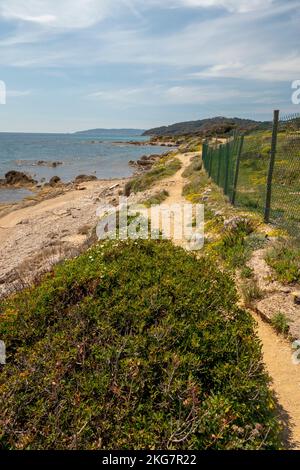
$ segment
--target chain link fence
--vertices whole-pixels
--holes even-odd
[[[300,236],[300,115],[291,115],[278,119],[279,113],[277,110],[274,114],[273,129],[257,131],[243,135],[237,133],[225,142],[217,140],[203,143],[203,164],[208,174],[216,184],[220,186],[233,204],[263,214],[265,220],[285,229],[293,235]]]

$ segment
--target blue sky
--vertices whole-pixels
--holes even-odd
[[[246,117],[257,119],[270,119],[274,108],[280,108],[284,113],[300,111],[300,107],[291,103],[291,82],[300,78],[300,0],[17,0],[0,0],[0,80],[5,81],[7,88],[7,105],[0,105],[0,131],[65,132],[97,127],[133,127],[144,128],[219,115]]]

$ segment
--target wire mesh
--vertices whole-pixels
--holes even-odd
[[[244,136],[241,148],[241,135],[236,134],[224,144],[216,141],[210,143],[206,142],[203,147],[203,161],[204,167],[213,181],[221,187],[230,200],[234,199],[236,205],[265,214],[267,184],[270,162],[272,138],[272,129],[252,132]],[[290,115],[281,118],[277,137],[277,144],[271,192],[270,222],[285,229],[293,235],[300,236],[300,115]],[[239,155],[239,165],[236,164]],[[239,170],[235,179],[237,167]],[[237,184],[234,188],[235,180]]]

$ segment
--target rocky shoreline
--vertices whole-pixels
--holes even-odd
[[[79,184],[99,180],[95,175],[78,175],[72,182],[63,182],[58,175],[53,176],[47,183],[43,178],[39,183],[29,174],[21,171],[11,170],[5,174],[4,178],[0,179],[0,189],[19,189],[21,188],[28,189],[34,192],[45,188],[54,187],[58,187],[76,189]],[[157,154],[145,155],[136,161],[131,159],[127,164],[135,169],[133,176],[135,176],[146,171],[149,171],[155,163],[157,161],[171,152],[169,151],[163,154]],[[36,162],[31,162],[32,165],[46,166],[54,168],[60,165],[63,165],[63,162],[52,162],[40,160]],[[140,142],[132,142],[133,145],[140,145]]]

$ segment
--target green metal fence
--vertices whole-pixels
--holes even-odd
[[[245,135],[236,134],[225,142],[213,141],[203,143],[203,164],[208,174],[217,185],[223,188],[224,193],[233,204],[253,210],[263,214],[265,221],[284,228],[294,235],[300,236],[300,115],[292,115],[279,119],[279,111],[274,111],[273,129],[253,132]]]

